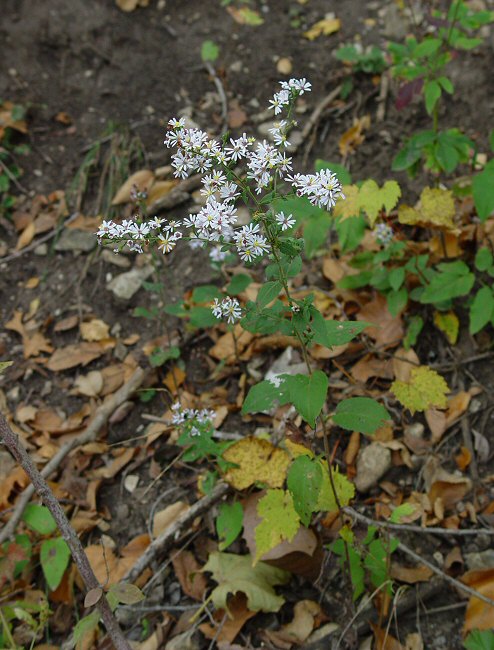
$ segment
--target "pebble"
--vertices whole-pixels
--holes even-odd
[[[57,242],[55,246],[55,250],[61,252],[65,252],[69,251],[74,252],[89,252],[94,249],[97,244],[97,239],[94,233],[89,232],[77,229],[72,229],[66,228]]]
[[[112,292],[115,297],[123,301],[128,301],[138,292],[142,285],[142,282],[148,278],[153,272],[153,267],[148,265],[141,268],[135,268],[125,273],[120,274],[111,280],[107,285],[107,289]]]
[[[34,254],[38,256],[46,256],[48,253],[48,246],[46,243],[42,243],[40,244],[34,248]]]
[[[131,262],[128,258],[123,255],[118,254],[108,249],[103,249],[101,256],[104,261],[120,268],[127,269],[131,267]]]
[[[382,476],[388,471],[391,466],[391,451],[377,442],[374,442],[369,445],[359,452],[356,465],[356,471],[357,473],[355,481],[356,489],[360,492],[366,492],[377,483]]]
[[[494,567],[494,549],[490,548],[486,550],[481,552],[465,553],[465,559],[466,565],[469,570],[474,570],[492,568]]]

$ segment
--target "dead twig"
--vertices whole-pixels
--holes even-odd
[[[385,71],[381,76],[379,97],[378,95],[377,99],[378,107],[376,113],[376,122],[383,122],[385,118],[386,108],[386,102],[389,90],[389,74]]]
[[[297,145],[296,150],[300,147],[310,134],[313,128],[318,122],[323,112],[336,98],[340,94],[342,86],[340,84],[335,88],[325,97],[316,106],[302,130],[302,137],[300,143]]]
[[[225,91],[222,82],[217,73],[214,67],[210,61],[205,61],[204,65],[207,71],[211,77],[215,85],[220,98],[221,106],[221,114],[223,125],[222,123],[221,135],[225,134],[228,129],[228,103]]]
[[[18,437],[10,428],[4,416],[0,413],[0,437],[13,456],[29,477],[34,489],[47,507],[55,520],[63,538],[69,546],[73,559],[76,565],[88,591],[99,588],[100,585],[93,571],[79,539],[69,522],[62,508],[45,480],[35,466],[29,455],[22,445]],[[117,650],[131,650],[131,646],[126,639],[115,617],[103,591],[96,606],[100,613],[108,633],[114,645]]]
[[[64,444],[41,471],[41,477],[46,479],[57,469],[65,457],[75,448],[94,440],[101,429],[115,410],[133,394],[142,384],[146,376],[146,372],[139,367],[126,383],[98,408],[94,416],[83,433]],[[8,522],[0,532],[0,544],[12,537],[26,507],[34,493],[35,489],[33,485],[29,485],[23,492],[18,500],[14,511]]]
[[[146,567],[147,568],[159,553],[165,553],[176,541],[176,536],[198,516],[208,510],[228,492],[230,488],[226,483],[219,483],[209,494],[199,500],[185,512],[170,526],[159,536],[151,542],[143,554],[126,574],[123,578],[123,581],[130,582],[134,582]]]
[[[405,532],[412,532],[424,534],[451,536],[477,536],[482,533],[489,535],[494,536],[494,528],[458,529],[452,529],[437,527],[424,527],[416,525],[406,524],[398,524],[385,521],[381,521],[375,520],[362,514],[350,507],[344,507],[343,511],[351,517],[366,524],[383,528]]]

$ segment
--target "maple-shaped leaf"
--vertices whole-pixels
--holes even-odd
[[[224,479],[237,490],[245,489],[256,483],[265,484],[274,488],[282,486],[291,460],[289,454],[285,451],[272,445],[269,441],[254,437],[247,437],[230,446],[223,454],[223,459],[230,463],[237,465],[226,472]]]
[[[391,390],[403,406],[409,409],[412,414],[418,411],[424,411],[431,407],[442,408],[447,408],[447,399],[445,394],[449,392],[449,388],[444,378],[428,366],[420,366],[411,370],[409,382],[395,381],[391,386]]]
[[[211,597],[215,607],[224,609],[228,612],[227,601],[229,594],[244,593],[247,598],[247,606],[250,611],[278,612],[284,602],[284,598],[276,594],[272,587],[287,583],[291,575],[284,570],[273,567],[263,562],[258,562],[253,566],[251,554],[241,556],[228,553],[212,552],[209,557],[207,564],[203,567],[202,572],[211,572],[218,585],[212,592]]]
[[[343,220],[354,217],[358,217],[360,213],[359,196],[359,188],[355,185],[344,185],[342,188],[343,194],[345,198],[338,198],[334,207],[333,212],[334,217],[339,217]]]
[[[438,188],[431,188],[425,187],[421,194],[418,209],[405,205],[401,205],[398,211],[398,219],[401,224],[425,227],[434,227],[448,231],[456,231],[456,227],[453,220],[456,212],[452,191]]]
[[[255,563],[266,553],[284,541],[292,541],[300,527],[300,518],[295,508],[292,495],[287,491],[280,489],[270,489],[266,493],[259,501],[257,507],[257,513],[262,519],[255,529],[256,555],[254,559]]]
[[[388,214],[396,205],[398,200],[401,195],[401,189],[396,181],[386,181],[381,189],[374,180],[370,179],[363,183],[359,190],[358,201],[359,207],[363,209],[367,216],[372,227],[373,227],[380,210],[384,208]]]
[[[323,471],[323,478],[318,501],[318,509],[323,511],[334,512],[339,510],[338,505],[330,479],[326,461],[320,461]],[[347,477],[339,472],[338,468],[334,467],[332,473],[333,482],[340,506],[345,508],[355,496],[355,486]]]

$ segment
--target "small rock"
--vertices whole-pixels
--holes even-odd
[[[485,569],[494,567],[494,549],[490,548],[486,550],[481,552],[465,553],[465,559],[466,565],[469,570],[474,570]]]
[[[377,442],[373,442],[362,450],[359,454],[357,459],[356,468],[357,473],[355,481],[356,488],[360,492],[366,492],[377,483],[380,478],[386,473],[391,466],[391,451],[387,448]]]
[[[102,252],[102,259],[106,262],[121,268],[126,269],[130,268],[132,262],[128,258],[124,256],[114,252],[108,249],[104,249]]]
[[[55,251],[89,252],[94,249],[97,243],[97,239],[94,233],[89,232],[77,229],[71,229],[68,228],[64,229],[60,238],[55,246]]]
[[[238,61],[234,61],[229,67],[229,71],[236,73],[240,73],[241,72],[243,67],[243,62],[240,60],[236,60]]]
[[[278,72],[283,75],[289,75],[292,71],[293,67],[290,58],[286,57],[283,57],[278,60],[276,67]]]
[[[125,273],[121,274],[116,277],[107,285],[107,289],[111,291],[116,298],[127,301],[133,297],[141,287],[143,281],[147,279],[153,272],[152,266],[147,266],[140,268],[135,268]]]
[[[35,255],[40,256],[46,256],[48,253],[48,246],[46,243],[42,243],[35,247],[34,251],[33,251]]]
[[[393,3],[387,6],[384,10],[383,20],[384,24],[383,34],[388,38],[398,41],[403,40],[408,31],[409,23],[402,11],[397,4]]]
[[[7,398],[9,401],[16,402],[19,400],[20,396],[20,386],[15,386],[7,392]]]

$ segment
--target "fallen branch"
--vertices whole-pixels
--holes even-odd
[[[333,89],[330,93],[319,102],[310,116],[303,128],[301,140],[296,149],[298,149],[310,134],[312,128],[316,125],[320,118],[323,111],[337,98],[341,91],[342,86],[340,85]]]
[[[142,384],[146,376],[145,372],[139,367],[126,383],[97,409],[94,416],[83,433],[64,444],[46,465],[41,472],[41,477],[46,479],[56,470],[67,455],[75,448],[93,441],[101,429],[116,409],[130,397]],[[34,493],[35,489],[33,485],[29,485],[23,492],[17,502],[13,513],[8,522],[0,532],[0,544],[9,538],[13,537],[16,527],[21,518],[26,507]]]
[[[45,480],[35,466],[29,455],[22,445],[18,437],[10,428],[4,416],[0,413],[0,438],[29,477],[35,490],[52,515],[64,540],[68,544],[74,561],[88,591],[99,588],[100,585],[93,571],[79,539],[69,522],[62,508]],[[115,617],[104,593],[102,593],[97,606],[108,633],[114,645],[117,650],[131,650],[131,647],[127,641]]]
[[[209,494],[199,500],[185,512],[170,526],[159,536],[153,540],[143,554],[129,571],[125,575],[122,580],[126,582],[134,582],[137,578],[151,563],[160,553],[164,553],[172,547],[176,542],[177,535],[187,526],[192,523],[195,518],[208,510],[228,492],[230,488],[226,483],[219,483]]]
[[[412,532],[425,534],[449,536],[476,536],[483,533],[494,537],[494,528],[457,529],[452,529],[437,527],[424,527],[416,525],[406,524],[398,524],[385,521],[381,521],[375,520],[362,514],[350,507],[344,507],[342,510],[353,518],[369,525],[387,529],[408,532]]]

